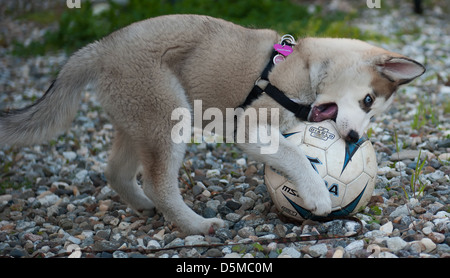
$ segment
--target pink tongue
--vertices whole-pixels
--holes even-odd
[[[328,103],[330,104],[325,104],[317,106],[314,106],[311,110],[309,118],[310,123],[311,122],[318,122],[329,119],[335,119],[337,115],[338,111],[338,106],[334,103]]]

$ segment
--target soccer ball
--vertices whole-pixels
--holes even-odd
[[[304,122],[285,133],[284,137],[293,142],[305,153],[312,166],[324,180],[324,184],[329,190],[332,203],[332,211],[327,217],[346,216],[356,212],[369,201],[374,188],[377,171],[377,164],[375,150],[365,134],[357,143],[347,142],[340,136],[333,121],[328,120],[320,122]],[[299,196],[295,187],[284,175],[270,166],[265,164],[265,181],[272,199],[278,210],[288,217],[298,220],[313,219],[321,219],[305,208],[303,200]]]

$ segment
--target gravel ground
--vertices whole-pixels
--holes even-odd
[[[117,194],[109,188],[103,175],[114,130],[94,98],[94,92],[87,89],[77,116],[68,132],[47,143],[25,148],[0,148],[0,257],[150,257],[173,258],[224,257],[232,258],[245,257],[267,258],[350,257],[450,257],[450,179],[450,114],[450,76],[447,70],[450,66],[450,24],[439,7],[426,11],[425,16],[416,16],[407,5],[384,16],[381,11],[365,9],[358,23],[363,29],[375,30],[395,39],[381,46],[414,58],[426,65],[427,73],[412,84],[399,91],[394,105],[387,114],[376,118],[373,124],[370,138],[376,149],[379,167],[377,184],[369,206],[356,216],[363,224],[362,234],[357,237],[288,243],[253,244],[251,240],[289,238],[299,235],[322,234],[342,235],[355,231],[359,226],[348,221],[336,220],[324,223],[309,221],[297,224],[279,215],[266,189],[263,176],[263,165],[250,159],[233,145],[190,145],[185,158],[186,169],[180,169],[180,189],[188,205],[205,217],[222,217],[229,227],[218,230],[213,236],[196,236],[181,237],[177,227],[167,222],[159,211],[152,218],[141,218],[121,202]],[[33,24],[20,22],[4,17],[0,25],[0,31],[4,39],[0,47],[0,109],[11,107],[22,107],[31,103],[44,93],[55,74],[68,57],[64,54],[25,59],[8,55],[11,45],[5,38],[27,39],[42,36],[42,30]],[[420,149],[425,165],[415,189],[411,189],[410,180],[415,168]],[[188,247],[190,244],[243,243],[236,246]],[[159,248],[182,246],[176,249],[163,250]]]

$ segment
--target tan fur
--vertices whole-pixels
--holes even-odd
[[[214,106],[225,114],[227,108],[235,108],[243,103],[268,61],[274,44],[279,42],[280,36],[272,30],[252,30],[212,17],[189,15],[175,15],[155,18],[135,23],[81,49],[70,58],[45,96],[31,107],[0,114],[0,144],[27,145],[42,142],[64,129],[76,113],[82,89],[90,82],[95,86],[99,100],[117,131],[106,174],[110,184],[126,202],[138,211],[152,210],[155,206],[187,233],[208,233],[225,224],[220,218],[205,219],[193,212],[183,201],[178,189],[177,175],[184,156],[185,144],[175,144],[171,138],[171,131],[176,122],[171,119],[171,112],[178,108],[193,109],[194,100],[203,100],[203,111]],[[409,81],[423,73],[423,67],[416,62],[357,40],[305,38],[299,41],[285,61],[275,66],[269,76],[269,81],[297,102],[317,106],[329,102],[336,103],[339,109],[336,120],[340,132],[345,137],[351,130],[361,134],[367,126],[370,117],[383,111],[397,86]],[[279,152],[261,155],[262,143],[245,143],[239,145],[250,155],[283,171],[293,180],[308,209],[319,215],[326,215],[332,209],[329,195],[321,179],[309,164],[301,150],[278,134]],[[251,108],[279,108],[279,128],[281,132],[293,126],[299,120],[266,95],[265,94],[252,103]],[[378,95],[373,106],[363,111],[360,107],[362,98],[374,90]],[[269,122],[263,126],[250,127],[245,131],[249,134],[256,134],[261,128],[268,129],[275,123]],[[135,182],[138,166],[142,165],[143,189]],[[237,121],[239,127],[243,126],[244,120],[240,116]]]

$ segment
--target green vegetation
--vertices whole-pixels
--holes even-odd
[[[419,99],[419,102],[416,113],[415,112],[413,120],[411,123],[411,127],[414,129],[418,130],[422,127],[426,125],[431,126],[435,126],[439,125],[439,120],[437,116],[438,114],[435,108],[435,104],[431,103],[430,101],[426,102],[422,99]],[[449,104],[444,103],[444,107],[449,105]]]
[[[57,20],[59,28],[55,31],[50,31],[45,34],[43,41],[34,41],[26,46],[19,42],[15,42],[14,54],[22,56],[31,55],[41,55],[49,51],[56,51],[63,49],[70,53],[83,46],[133,22],[161,15],[174,14],[197,14],[208,15],[225,19],[247,27],[260,28],[271,28],[283,33],[288,33],[298,37],[312,36],[345,37],[364,39],[383,40],[382,36],[374,33],[364,32],[351,25],[351,20],[357,14],[348,14],[340,12],[324,13],[320,7],[316,7],[314,11],[309,12],[306,6],[300,5],[288,0],[280,0],[276,1],[268,0],[218,0],[214,1],[194,0],[150,0],[146,1],[130,0],[124,5],[120,5],[108,0],[109,9],[94,14],[93,5],[88,1],[83,1],[80,9],[72,9],[64,8],[59,16],[44,16],[42,12],[35,14],[21,15],[22,19],[34,20],[40,23],[48,23],[53,20]]]
[[[421,164],[420,162],[421,152],[421,149],[417,158],[416,166],[414,172],[411,176],[410,185],[411,192],[414,197],[422,195],[425,188],[425,184],[421,181],[419,177],[420,177],[422,170],[425,164],[426,160],[423,160]]]

